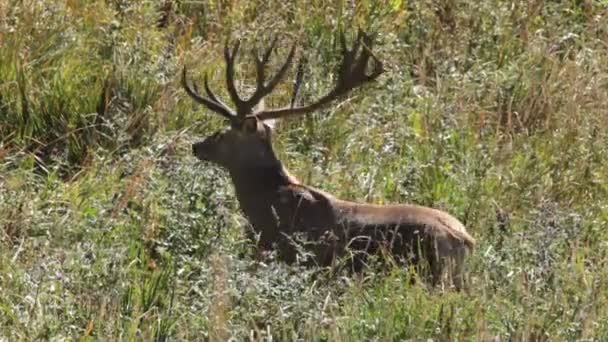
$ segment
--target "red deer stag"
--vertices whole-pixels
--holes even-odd
[[[314,264],[327,266],[334,265],[336,258],[348,255],[348,265],[355,271],[362,269],[369,255],[389,255],[401,263],[415,265],[427,264],[430,271],[426,273],[434,285],[450,276],[456,289],[462,288],[464,259],[467,251],[473,248],[475,242],[461,222],[449,214],[432,208],[409,204],[397,205],[382,205],[362,204],[341,200],[327,193],[302,184],[289,174],[273,150],[271,139],[272,129],[267,120],[305,114],[322,108],[356,88],[373,81],[383,72],[382,63],[371,53],[372,38],[360,30],[351,50],[346,47],[345,36],[341,34],[342,60],[337,71],[336,83],[332,90],[312,104],[286,108],[254,111],[257,104],[277,86],[286,73],[294,57],[295,43],[275,75],[267,80],[265,69],[276,44],[276,39],[260,57],[254,49],[254,60],[256,67],[256,88],[249,99],[243,100],[237,92],[234,80],[235,59],[239,49],[238,41],[231,50],[227,45],[224,50],[227,92],[237,109],[231,109],[213,93],[205,76],[204,85],[207,97],[202,96],[188,84],[184,67],[182,82],[187,93],[197,102],[228,119],[230,127],[192,145],[193,153],[198,159],[214,163],[229,171],[240,206],[253,228],[253,233],[259,234],[258,248],[265,250],[276,249],[280,258],[287,262],[295,262],[298,256],[295,238],[304,236],[310,242],[304,245]],[[372,70],[368,73],[368,64],[372,64]],[[297,81],[293,96],[297,95]]]

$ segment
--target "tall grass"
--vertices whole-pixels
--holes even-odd
[[[318,1],[182,1],[144,2],[18,1],[0,0],[0,323],[0,339],[180,340],[223,339],[386,340],[422,339],[445,340],[604,340],[608,335],[608,171],[608,4],[604,1],[543,2],[539,1],[343,1],[330,4]],[[222,122],[186,98],[178,80],[183,65],[198,83],[206,72],[215,91],[225,98],[222,52],[225,39],[243,39],[243,46],[264,45],[275,35],[280,37],[279,51],[272,61],[278,65],[290,42],[296,39],[308,61],[300,101],[309,103],[329,89],[338,59],[338,32],[354,33],[358,26],[376,32],[377,49],[388,70],[376,84],[354,93],[352,99],[303,119],[281,122],[274,137],[277,152],[297,177],[343,198],[380,203],[413,202],[447,210],[462,220],[479,244],[468,260],[469,293],[440,293],[409,281],[414,275],[406,269],[393,269],[381,274],[330,277],[320,270],[254,262],[227,174],[209,165],[197,163],[190,155],[190,143],[220,127]],[[253,66],[244,53],[236,69],[245,94],[254,80]],[[288,81],[265,104],[271,108],[289,102]]]

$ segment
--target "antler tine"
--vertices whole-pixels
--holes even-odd
[[[231,99],[237,108],[237,114],[240,112],[244,102],[239,96],[234,82],[234,65],[236,57],[237,56],[240,44],[241,43],[237,39],[231,52],[227,41],[224,50],[224,56],[226,64],[226,83],[227,89]]]
[[[355,56],[356,52],[355,48],[349,50],[346,44],[346,40],[345,36],[342,31],[340,34],[340,42],[343,58],[339,68],[339,76],[338,74],[339,82],[341,77],[347,73],[350,66]]]
[[[267,84],[265,84],[265,75],[264,68],[265,68],[271,53],[276,43],[276,38],[265,53],[261,60],[256,56],[255,58],[257,73],[256,82],[257,84],[256,89],[252,96],[248,100],[243,103],[244,108],[243,115],[250,115],[249,111],[261,101],[263,97],[267,95],[274,90],[274,89],[282,79],[292,62],[296,48],[296,43],[293,44],[288,56],[283,64],[280,68]]]
[[[366,81],[370,81],[376,78],[384,71],[382,62],[374,55],[372,51],[373,45],[373,37],[363,32],[362,37],[363,42],[361,56],[358,62],[354,67],[354,74],[360,75],[366,79]],[[374,67],[371,74],[367,75],[365,71],[368,65],[370,58],[374,61]]]
[[[205,106],[209,109],[219,114],[228,119],[232,120],[235,115],[232,110],[231,110],[222,102],[218,100],[209,87],[206,74],[205,79],[205,88],[208,95],[211,99],[205,98],[198,94],[198,91],[191,88],[187,81],[187,69],[185,65],[182,74],[182,78],[181,82],[189,96],[193,98],[197,102]]]
[[[252,54],[256,64],[256,85],[257,89],[262,89],[266,86],[264,85],[265,81],[265,68],[268,62],[276,44],[278,37],[275,37],[272,42],[270,46],[264,53],[261,59],[258,55],[257,48],[252,49]],[[248,101],[248,102],[252,103],[253,95]],[[254,106],[258,103],[254,103],[253,106]]]
[[[268,61],[275,47],[278,40],[278,38],[276,35],[270,46],[266,51],[263,57],[263,62],[265,65]]]
[[[218,98],[216,96],[211,89],[208,82],[208,76],[209,75],[205,74],[204,79],[204,84],[205,90],[209,98],[218,104],[226,108],[228,108],[229,107]]]
[[[304,74],[304,69],[307,62],[306,58],[302,57],[299,62],[298,65],[296,73],[296,78],[295,78],[293,87],[292,96],[290,103],[290,108],[294,108],[294,107],[296,103],[298,92],[302,82]]]
[[[297,42],[294,42],[288,55],[288,56],[282,66],[264,88],[265,92],[263,95],[265,95],[273,90],[276,86],[281,80],[284,76],[286,72],[289,68],[295,55],[296,47]]]
[[[268,62],[278,40],[278,37],[275,37],[272,42],[270,46],[264,53],[262,59],[255,55],[256,64],[257,78],[257,89],[265,89],[265,68]],[[251,101],[256,97],[253,95],[249,101],[253,102],[255,101]],[[255,106],[255,102],[253,105]]]
[[[297,107],[289,107],[275,110],[261,111],[253,115],[262,120],[271,119],[288,116],[303,114],[316,110],[330,103],[339,97],[346,94],[353,89],[374,80],[384,71],[382,64],[373,54],[371,50],[372,44],[372,37],[359,30],[357,37],[354,41],[352,49],[348,49],[346,45],[346,40],[343,33],[340,33],[339,39],[342,50],[342,60],[339,66],[336,84],[332,90],[314,103],[305,106]],[[370,58],[374,59],[375,65],[370,75],[365,72]],[[358,52],[363,44],[361,53]]]
[[[361,51],[360,56],[356,63],[353,67],[353,74],[358,75],[365,76],[365,70],[371,56],[370,53],[373,44],[371,36],[367,35],[361,31],[359,31],[359,35],[357,39],[360,43],[362,41],[361,47]]]

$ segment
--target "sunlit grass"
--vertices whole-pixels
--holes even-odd
[[[309,0],[294,5],[283,1],[126,2],[24,1],[0,0],[0,294],[0,339],[182,340],[273,337],[279,340],[402,340],[406,339],[463,340],[604,340],[608,335],[608,240],[608,53],[608,6],[601,2],[561,3],[525,2],[345,1],[332,4]],[[222,126],[222,121],[191,102],[179,87],[180,70],[185,65],[196,83],[208,72],[212,87],[225,98],[222,51],[226,38],[243,39],[243,46],[262,45],[277,34],[281,40],[272,65],[277,65],[295,38],[308,60],[300,101],[307,103],[329,90],[338,56],[338,31],[353,34],[359,26],[376,32],[378,54],[388,69],[376,84],[355,92],[352,99],[308,117],[279,123],[274,145],[290,171],[306,182],[347,199],[380,203],[411,202],[441,208],[460,218],[479,244],[468,260],[470,291],[461,293],[433,291],[411,280],[414,275],[404,268],[346,277],[274,263],[265,265],[254,262],[244,232],[244,225],[227,174],[190,156],[190,143]],[[279,107],[289,101],[290,84],[286,82],[265,104]],[[239,78],[254,82],[251,64],[244,52],[237,71]]]

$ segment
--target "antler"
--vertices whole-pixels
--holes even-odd
[[[217,113],[230,120],[233,120],[237,115],[221,101],[215,95],[212,91],[208,83],[208,78],[206,74],[204,81],[205,90],[209,98],[210,99],[205,98],[198,94],[196,87],[191,88],[187,81],[187,71],[185,65],[184,67],[182,75],[182,84],[188,94],[197,102],[205,106],[209,109]]]
[[[248,100],[244,100],[239,97],[234,84],[234,63],[236,55],[238,52],[239,44],[237,41],[231,53],[227,45],[224,50],[224,54],[227,65],[226,68],[226,76],[227,88],[231,98],[237,108],[236,112],[238,117],[244,117],[252,114],[252,109],[267,95],[271,93],[284,76],[292,62],[295,52],[296,44],[294,43],[284,63],[273,77],[266,84],[265,69],[278,39],[275,38],[268,49],[264,52],[261,58],[260,58],[256,49],[252,49],[252,54],[255,61],[256,69],[256,89]]]
[[[297,107],[286,107],[281,109],[269,110],[263,110],[252,115],[262,120],[272,119],[289,116],[305,114],[317,110],[346,94],[353,89],[376,79],[384,70],[381,61],[372,54],[371,49],[374,41],[371,36],[359,30],[358,34],[353,46],[350,50],[346,47],[346,41],[343,32],[340,37],[340,42],[343,52],[343,58],[340,66],[338,70],[338,77],[335,87],[328,93],[315,102],[309,105]],[[374,60],[374,67],[370,75],[366,73],[367,66],[370,59]]]
[[[224,49],[224,56],[226,64],[226,86],[231,99],[236,107],[236,111],[232,110],[217,97],[210,88],[207,75],[205,75],[204,84],[208,99],[199,95],[195,85],[193,88],[188,84],[186,66],[183,70],[182,84],[188,94],[197,102],[204,105],[211,110],[234,122],[249,116],[254,116],[262,120],[309,113],[326,105],[349,92],[353,89],[376,79],[384,70],[381,61],[376,58],[371,51],[373,40],[371,36],[360,30],[351,50],[347,48],[344,34],[340,34],[340,42],[342,49],[342,61],[338,69],[338,74],[335,87],[328,93],[312,104],[304,106],[294,107],[298,90],[302,80],[304,61],[299,65],[292,95],[291,105],[282,109],[268,110],[262,110],[253,114],[252,109],[267,95],[272,92],[285,75],[294,58],[296,46],[294,42],[285,61],[273,77],[266,83],[265,69],[278,40],[275,38],[268,49],[260,57],[256,49],[252,50],[256,68],[256,89],[249,99],[243,100],[238,94],[234,81],[234,64],[240,45],[238,40],[231,50],[227,43]],[[365,73],[370,59],[374,60],[374,68],[370,74]]]

